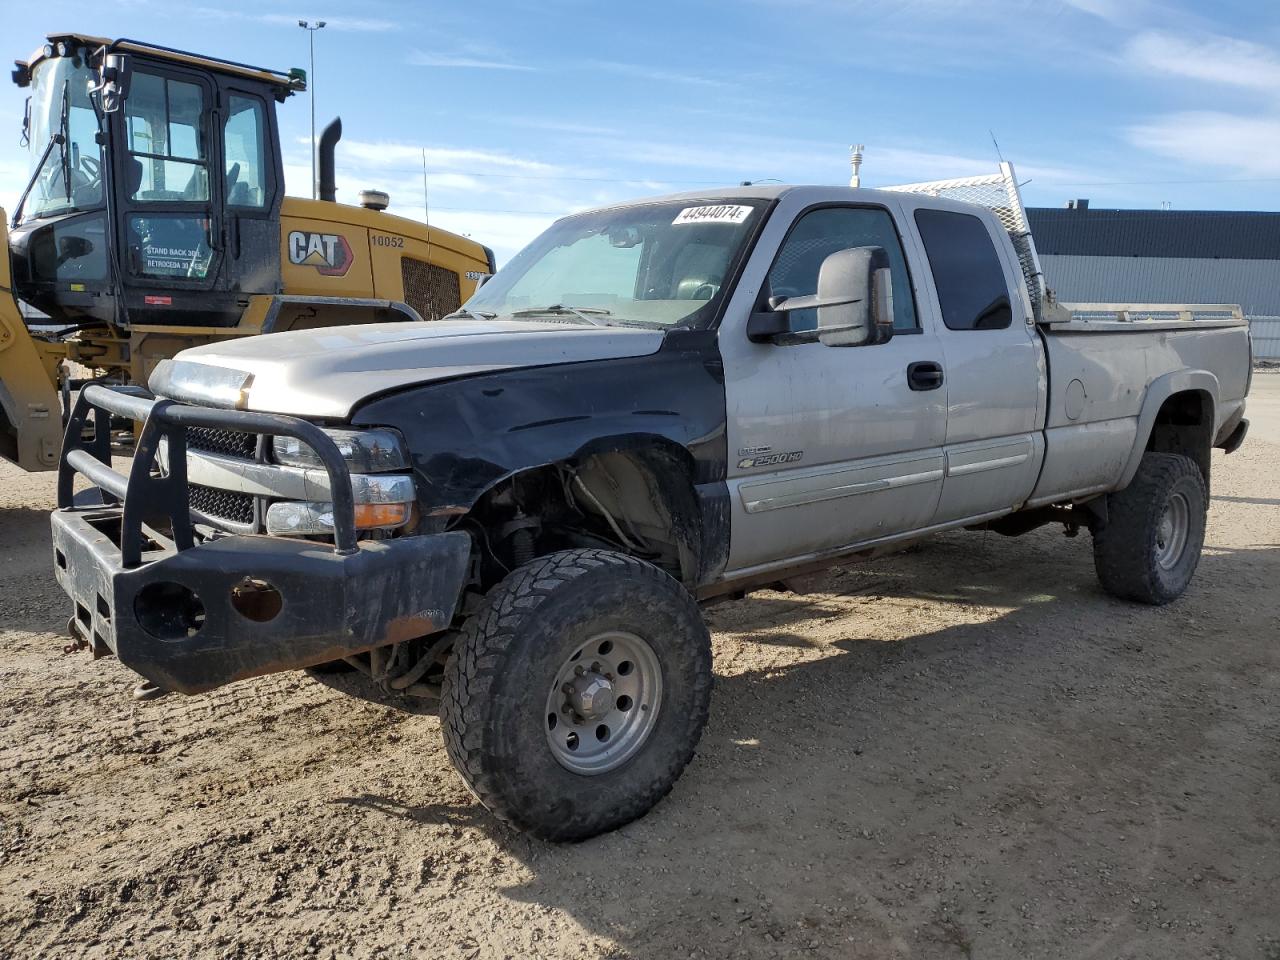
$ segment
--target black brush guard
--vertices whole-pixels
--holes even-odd
[[[69,419],[59,467],[57,511],[51,516],[56,579],[73,601],[72,634],[97,655],[111,654],[163,690],[199,693],[239,679],[309,666],[447,629],[467,575],[471,539],[461,532],[358,542],[350,474],[334,441],[315,425],[290,416],[198,407],[150,397],[141,389],[87,385],[81,392]],[[186,474],[186,429],[209,428],[294,437],[313,447],[328,473],[333,502],[334,544],[250,534],[197,539],[195,523],[217,524],[189,508]],[[110,424],[112,415],[143,423],[128,477],[111,467]],[[77,473],[97,487],[98,504],[73,495]],[[159,470],[156,456],[163,438],[168,447],[168,473]]]

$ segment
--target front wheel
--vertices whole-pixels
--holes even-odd
[[[480,610],[467,621],[445,670],[441,711],[446,750],[476,798],[495,815],[516,827],[550,840],[581,840],[623,825],[642,815],[667,794],[691,758],[707,718],[712,677],[709,634],[692,597],[677,581],[648,563],[608,550],[571,550],[538,559],[514,571],[487,595]]]
[[[1165,604],[1180,596],[1190,582],[1200,559],[1206,528],[1207,497],[1203,475],[1193,460],[1183,455],[1146,452],[1132,482],[1125,489],[1108,497],[1106,524],[1094,532],[1095,567],[1103,588],[1116,597],[1152,604]]]

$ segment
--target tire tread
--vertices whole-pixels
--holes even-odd
[[[709,640],[695,601],[673,578],[651,564],[623,554],[599,549],[576,549],[556,553],[534,560],[513,572],[486,595],[479,610],[466,621],[445,672],[441,710],[442,728],[446,751],[474,796],[496,817],[513,826],[552,840],[582,839],[622,825],[641,816],[669,792],[694,753],[708,716],[712,676]],[[620,804],[608,809],[578,807],[573,816],[553,824],[533,822],[498,781],[499,762],[490,747],[495,735],[484,706],[506,664],[505,652],[515,643],[520,626],[562,587],[584,576],[609,568],[630,579],[643,578],[671,593],[673,601],[687,604],[683,614],[697,621],[707,642],[697,645],[694,676],[696,709],[682,720],[681,741],[687,746]]]
[[[1093,535],[1093,548],[1096,573],[1105,590],[1118,598],[1153,604],[1164,604],[1176,598],[1182,591],[1171,594],[1160,582],[1154,559],[1148,547],[1148,531],[1158,522],[1169,489],[1184,477],[1192,478],[1199,489],[1202,505],[1207,503],[1204,478],[1195,462],[1188,457],[1176,454],[1149,452],[1144,455],[1132,482],[1124,489],[1108,497],[1108,519]],[[1203,539],[1203,515],[1199,520],[1199,543],[1188,542],[1187,548],[1200,550]],[[1196,518],[1192,518],[1193,528],[1189,535],[1196,540]]]

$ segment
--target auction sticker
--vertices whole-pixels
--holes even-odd
[[[721,223],[742,224],[750,215],[754,208],[744,205],[702,205],[683,209],[671,223],[677,225],[701,223]]]

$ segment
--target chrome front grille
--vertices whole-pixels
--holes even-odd
[[[211,518],[245,526],[253,525],[255,517],[255,508],[254,497],[249,494],[188,483],[188,501],[191,508]]]
[[[257,434],[224,429],[199,428],[193,427],[187,430],[187,448],[251,460],[255,458],[257,443]]]

